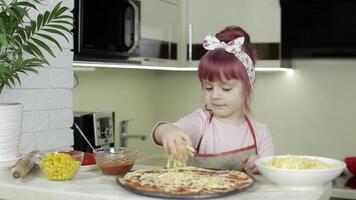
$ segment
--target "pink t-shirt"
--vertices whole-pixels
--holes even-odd
[[[254,141],[247,122],[242,125],[238,126],[230,124],[226,124],[213,117],[210,119],[211,115],[209,112],[202,109],[198,109],[174,123],[177,126],[184,130],[191,138],[194,148],[198,147],[200,139],[204,135],[200,145],[199,154],[209,154],[220,153],[239,149],[253,145]],[[258,157],[274,155],[274,148],[270,131],[269,130],[266,125],[255,122],[249,118],[254,130],[256,138]]]

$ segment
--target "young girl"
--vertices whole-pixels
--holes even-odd
[[[266,125],[258,123],[247,116],[250,110],[250,100],[255,78],[254,65],[256,56],[251,44],[249,35],[240,27],[228,27],[215,35],[209,35],[204,39],[203,47],[209,51],[201,58],[198,69],[198,76],[204,91],[204,96],[205,106],[196,110],[192,113],[180,119],[176,123],[161,122],[157,123],[153,129],[152,134],[154,142],[159,145],[163,145],[167,153],[178,156],[178,152],[182,152],[186,156],[188,153],[184,145],[190,145],[194,147],[197,152],[194,157],[189,159],[188,164],[201,167],[244,170],[250,173],[255,173],[258,171],[254,163],[257,158],[274,154],[274,149],[270,132]]]

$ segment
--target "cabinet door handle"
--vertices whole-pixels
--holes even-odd
[[[192,30],[193,32],[192,28],[193,30],[192,24],[189,24],[188,27],[188,59],[190,63],[192,60]]]

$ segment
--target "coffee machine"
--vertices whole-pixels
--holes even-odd
[[[114,146],[115,124],[115,116],[114,112],[74,112],[74,121],[82,131],[91,144],[95,148],[108,148]],[[74,150],[77,150],[87,152],[93,152],[90,146],[85,140],[76,127],[73,126],[74,134]]]

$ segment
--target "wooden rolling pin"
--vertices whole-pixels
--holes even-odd
[[[37,150],[35,150],[31,152],[26,154],[16,165],[13,169],[13,173],[12,174],[13,178],[21,178],[25,176],[33,167],[35,162],[35,157],[38,152],[40,152]]]

